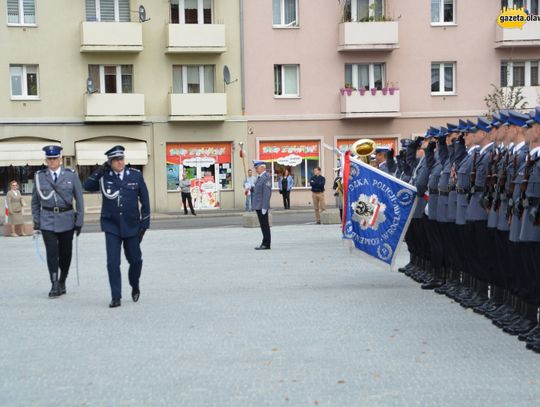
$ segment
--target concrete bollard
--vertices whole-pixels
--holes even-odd
[[[321,224],[341,224],[341,220],[339,210],[337,209],[327,209],[320,214],[321,218]]]
[[[242,217],[243,227],[250,228],[256,228],[260,227],[258,219],[256,212],[247,212],[249,213],[244,213]],[[269,217],[269,223],[271,227],[272,225],[272,215],[270,212]]]

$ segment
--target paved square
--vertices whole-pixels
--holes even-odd
[[[81,286],[77,288],[74,262],[68,282],[68,295],[50,301],[47,269],[35,259],[31,238],[0,238],[0,250],[2,259],[0,309],[0,406],[255,406],[531,406],[540,405],[540,356],[526,350],[522,343],[498,330],[486,319],[460,307],[441,295],[422,291],[417,284],[397,272],[391,272],[351,254],[340,241],[338,227],[309,225],[274,227],[272,251],[256,251],[252,248],[260,243],[260,230],[232,228],[148,231],[143,244],[144,263],[139,304],[131,301],[126,267],[123,263],[124,300],[120,309],[107,308],[110,297],[105,266],[105,237],[99,233],[85,233],[79,238]]]

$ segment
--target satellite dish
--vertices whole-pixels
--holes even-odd
[[[92,78],[90,77],[88,77],[86,83],[87,93],[90,94],[96,93],[97,91],[95,88],[94,82]]]
[[[231,81],[231,78],[230,71],[227,65],[226,64],[223,68],[223,74],[224,82],[227,86],[228,85],[237,81],[239,80],[237,79]]]
[[[138,9],[139,19],[140,22],[142,23],[150,20],[150,18],[146,18],[146,11],[144,6],[142,5],[140,5]]]
[[[223,74],[224,82],[227,84],[229,84],[231,79],[230,78],[230,73],[229,69],[227,65],[225,65],[223,69]]]

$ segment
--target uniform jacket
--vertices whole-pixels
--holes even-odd
[[[533,224],[533,223],[529,216],[532,210],[539,207],[537,205],[535,206],[530,206],[525,209],[521,222],[520,241],[529,242],[540,242],[540,226]],[[528,199],[540,199],[540,151],[537,151],[532,159],[536,161],[531,171],[527,187],[525,194]]]
[[[496,147],[495,143],[491,143],[491,145],[487,144],[486,148],[482,148],[479,152],[477,159],[475,182],[474,185],[475,189],[484,188],[485,186],[489,168],[490,160],[492,158],[492,154],[496,154]],[[481,202],[484,192],[474,192],[469,202],[466,213],[466,221],[482,221],[487,220],[488,214],[485,209],[481,207]]]
[[[256,178],[257,179],[253,188],[252,197],[252,210],[270,210],[270,200],[272,192],[272,182],[271,177],[265,172]]]
[[[506,154],[508,154],[507,150],[504,146],[500,146],[500,158],[497,164],[496,171],[496,177],[495,184],[497,189],[499,181],[503,175],[504,167],[506,164]],[[499,210],[496,209],[496,204],[494,202],[488,214],[487,225],[488,228],[496,228],[498,222]]]
[[[505,187],[505,196],[502,197],[500,206],[498,214],[498,218],[497,229],[503,231],[510,231],[510,226],[506,217],[508,206],[510,195],[509,197],[510,186],[514,177],[515,172],[515,168],[519,168],[524,165],[527,156],[529,152],[529,145],[524,145],[521,149],[514,153],[510,156],[509,163],[507,169],[507,175]],[[519,186],[517,184],[515,189],[519,190]],[[514,168],[514,162],[515,161],[516,165]],[[514,155],[516,156],[514,161]]]
[[[98,168],[84,183],[84,188],[88,191],[97,191],[101,190],[102,196],[101,227],[102,231],[116,235],[122,238],[132,237],[138,234],[141,229],[148,229],[150,225],[150,206],[148,190],[142,174],[139,170],[125,167],[124,175],[121,181],[112,170],[104,171]]]
[[[450,175],[453,162],[454,158],[454,146],[452,145],[448,146],[445,144],[448,157],[443,163],[437,187],[439,191],[443,191],[446,193],[438,196],[437,209],[436,220],[439,222],[448,222],[448,206],[449,192],[448,188],[450,180]],[[441,145],[440,152],[443,148]]]
[[[438,186],[444,162],[448,159],[448,149],[445,141],[447,137],[442,137],[438,139],[438,146],[435,155],[435,159],[433,167],[430,170],[428,181],[429,200],[428,203],[428,218],[431,220],[437,220],[438,202],[439,198],[438,191]]]
[[[454,143],[454,155],[452,164],[450,168],[449,181],[448,187],[449,191],[448,204],[448,208],[447,217],[449,222],[455,222],[457,213],[457,193],[455,189],[456,188],[457,180],[452,178],[452,168],[456,169],[456,178],[457,176],[457,168],[460,163],[467,157],[467,150],[463,138],[459,137]]]
[[[426,193],[428,184],[430,169],[435,163],[434,151],[426,148],[424,157],[421,158],[412,175],[411,183],[417,188],[417,202],[413,218],[423,218],[426,204],[424,197]],[[415,160],[417,143],[413,142],[408,146],[407,159],[410,165],[414,164]],[[411,146],[413,147],[409,150]]]
[[[41,170],[35,173],[34,186],[32,196],[32,214],[34,224],[38,225],[41,230],[52,231],[58,233],[72,230],[76,227],[82,227],[84,219],[84,204],[82,188],[77,173],[73,170],[61,167],[59,176],[55,184],[49,169]],[[70,210],[56,213],[42,208],[66,208],[73,205],[75,199],[75,210]],[[57,192],[53,189],[53,185]]]
[[[479,154],[478,146],[474,146],[469,149],[467,156],[457,165],[457,177],[456,188],[466,190],[464,191],[469,191],[470,187],[470,174],[473,169],[474,160],[476,154],[476,162],[478,163]],[[457,192],[456,213],[456,224],[463,225],[466,223],[466,214],[469,203],[468,193]]]

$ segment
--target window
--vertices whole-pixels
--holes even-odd
[[[363,88],[367,90],[374,88],[381,90],[386,83],[385,78],[385,64],[379,63],[374,64],[345,64],[345,84],[357,89]]]
[[[45,165],[36,166],[34,165],[26,165],[22,166],[18,165],[12,165],[8,167],[0,167],[0,194],[6,194],[10,189],[10,183],[13,179],[19,183],[21,194],[31,194],[34,186],[34,174],[38,171],[45,168]]]
[[[274,65],[274,95],[278,97],[299,97],[299,65]]]
[[[95,89],[100,93],[133,93],[133,65],[89,65],[89,77],[93,80]]]
[[[524,87],[525,86],[540,86],[540,76],[539,67],[540,61],[535,60],[533,61],[501,61],[501,87],[514,86]]]
[[[431,68],[431,94],[455,94],[455,63],[432,63]]]
[[[298,188],[305,188],[310,187],[309,183],[309,179],[313,174],[313,169],[320,165],[320,150],[318,141],[261,141],[259,145],[259,160],[266,162],[267,171],[272,175],[273,183],[273,188],[278,188],[278,182],[279,176],[283,174],[287,168],[293,178],[293,187]]]
[[[455,24],[455,0],[431,0],[431,20],[432,24]]]
[[[130,0],[86,0],[86,21],[121,22],[130,22]]]
[[[185,94],[190,93],[214,93],[214,87],[215,67],[212,65],[203,65],[199,66],[193,65],[173,65],[173,93],[181,93]]]
[[[344,7],[344,22],[357,22],[380,21],[384,21],[384,0],[346,0]]]
[[[273,14],[273,25],[278,26],[293,27],[298,26],[297,7],[297,0],[272,0]]]
[[[506,8],[514,8],[512,7],[520,8],[524,7],[530,14],[537,15],[539,14],[539,6],[540,0],[501,0],[501,9]]]
[[[35,0],[7,0],[7,9],[8,25],[36,25],[35,6]]]
[[[37,65],[10,65],[11,99],[39,99],[39,90],[38,67]]]
[[[212,0],[171,0],[171,24],[212,24]]]

